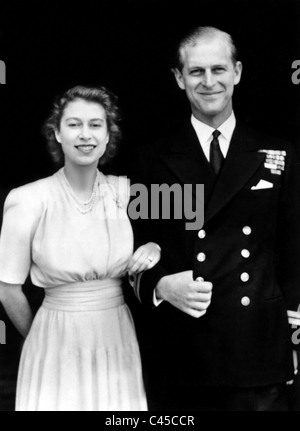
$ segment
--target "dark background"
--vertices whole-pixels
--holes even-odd
[[[183,93],[178,89],[170,70],[172,65],[173,49],[178,38],[192,27],[200,25],[213,25],[231,33],[236,41],[244,67],[241,83],[235,88],[234,107],[236,115],[250,125],[264,132],[291,140],[300,156],[300,86],[292,83],[292,62],[300,58],[300,0],[183,0],[179,2],[159,0],[109,0],[69,2],[44,0],[39,2],[10,2],[0,7],[0,59],[6,62],[7,70],[7,84],[0,86],[0,135],[1,139],[0,176],[1,207],[8,190],[19,185],[53,174],[54,168],[48,156],[41,132],[42,124],[49,112],[52,101],[55,95],[77,84],[100,84],[108,87],[119,96],[123,120],[122,125],[124,137],[119,154],[113,165],[106,168],[121,174],[127,174],[127,161],[136,146],[146,145],[181,122],[191,111]],[[0,410],[11,409],[20,345],[20,340],[8,322],[7,345],[0,345]],[[0,309],[0,319],[7,319]]]
[[[291,140],[300,151],[298,120],[300,112],[300,86],[294,85],[291,80],[293,60],[300,59],[300,0],[183,0],[179,2],[159,0],[107,0],[76,2],[59,2],[44,0],[34,6],[33,2],[10,2],[2,7],[0,19],[0,58],[7,64],[7,85],[0,86],[0,129],[1,133],[0,184],[10,187],[51,174],[53,169],[40,131],[55,95],[77,84],[104,84],[119,96],[123,117],[124,140],[118,160],[120,169],[126,171],[123,158],[131,147],[145,144],[179,123],[184,115],[189,115],[189,107],[184,95],[178,88],[170,71],[174,45],[176,41],[186,30],[198,25],[213,25],[231,33],[235,39],[244,65],[242,80],[235,92],[234,107],[237,115],[256,128]]]

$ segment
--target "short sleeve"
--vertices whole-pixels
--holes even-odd
[[[31,258],[32,240],[38,219],[38,214],[36,202],[34,200],[34,194],[26,192],[24,188],[22,187],[17,189],[13,189],[8,195],[4,205],[3,220],[0,238],[0,280],[7,283],[14,284],[23,284],[29,274],[31,265]]]

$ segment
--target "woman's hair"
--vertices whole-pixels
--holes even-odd
[[[121,132],[118,124],[120,120],[119,109],[117,103],[117,97],[105,87],[98,87],[76,86],[64,92],[61,96],[56,97],[54,101],[52,110],[48,118],[43,125],[42,132],[46,139],[49,152],[54,162],[58,165],[62,166],[64,162],[64,155],[60,143],[56,140],[55,133],[56,130],[60,130],[60,123],[65,109],[70,102],[80,99],[90,102],[94,102],[100,104],[104,109],[106,114],[106,118],[109,135],[109,141],[106,147],[106,150],[99,162],[99,165],[103,165],[109,161],[116,153],[118,148],[118,144],[121,138]]]

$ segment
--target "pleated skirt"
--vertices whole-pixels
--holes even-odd
[[[131,313],[124,301],[120,279],[106,280],[71,284],[46,289],[45,299],[34,320],[23,347],[18,374],[16,406],[16,411],[136,411],[147,410],[147,405],[142,375],[140,353]]]

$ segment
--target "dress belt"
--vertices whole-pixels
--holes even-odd
[[[125,303],[122,288],[122,280],[119,278],[111,278],[113,279],[96,280],[81,282],[77,282],[51,287],[45,289],[45,296],[42,307],[52,310],[65,311],[84,311],[103,310],[117,307]]]

